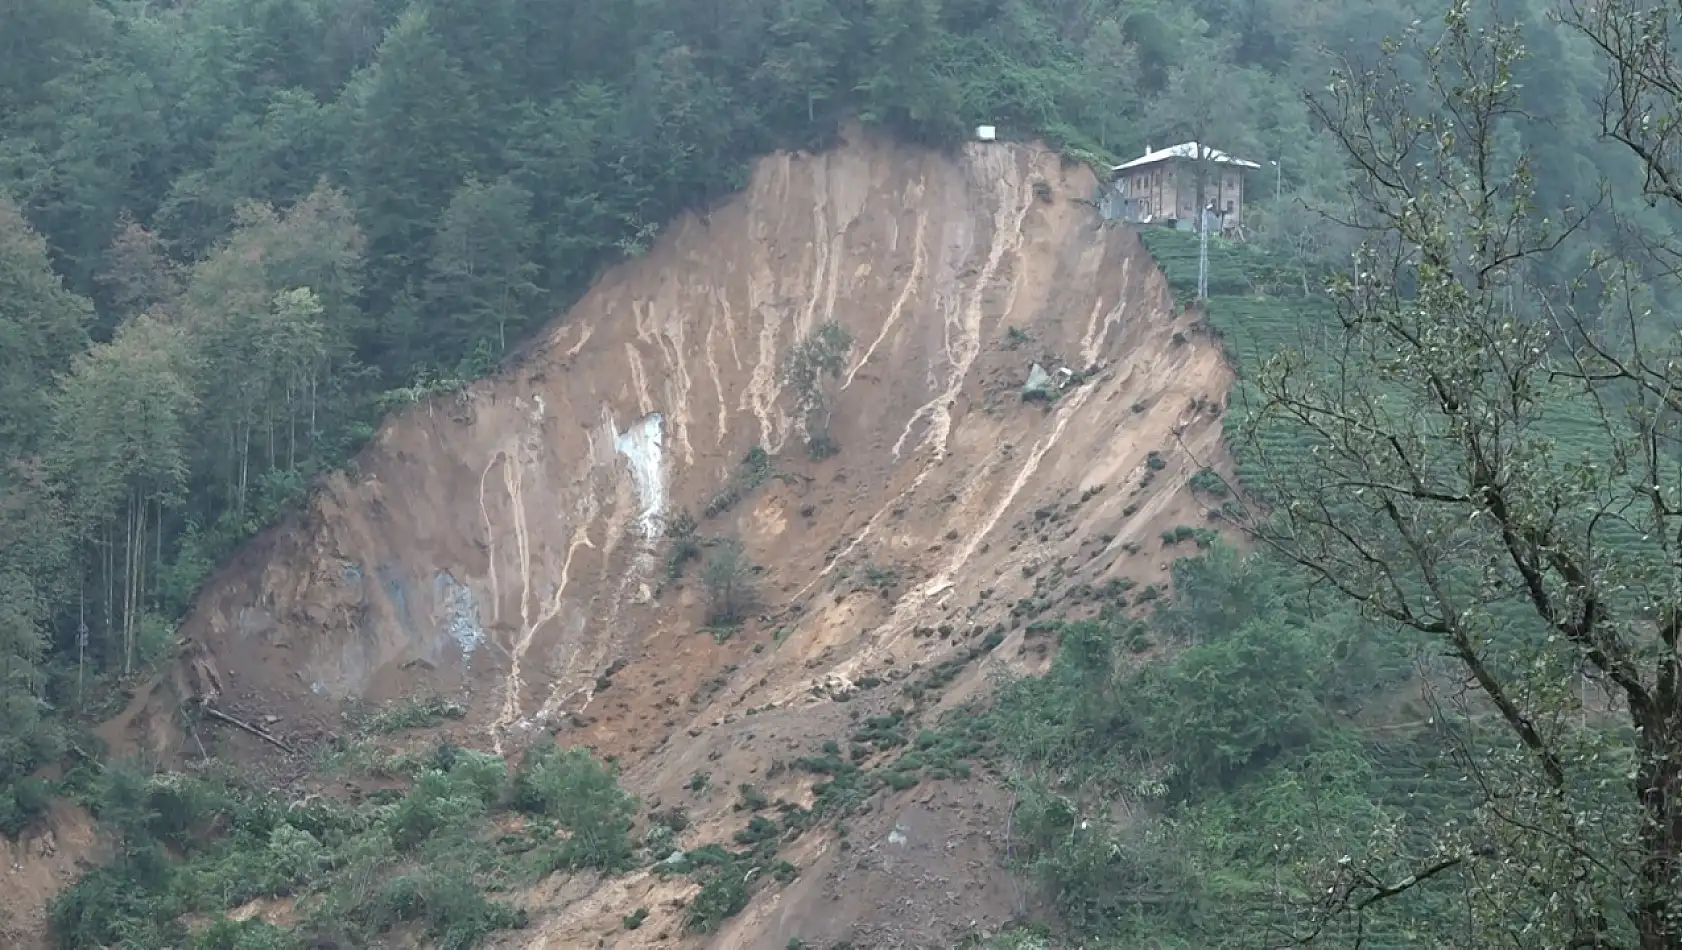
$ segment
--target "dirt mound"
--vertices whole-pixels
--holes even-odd
[[[1169,559],[1158,533],[1207,521],[1184,481],[1205,464],[1222,469],[1219,414],[1230,382],[1219,345],[1174,309],[1166,283],[1132,233],[1099,225],[1091,173],[1037,147],[977,142],[950,156],[856,134],[824,155],[779,154],[760,161],[745,192],[714,212],[680,220],[644,255],[611,271],[511,372],[394,417],[350,474],[329,479],[304,514],[262,536],[214,578],[184,628],[196,660],[109,728],[110,738],[163,749],[183,743],[143,711],[215,680],[220,707],[298,747],[337,727],[340,703],[443,690],[469,708],[458,739],[509,753],[541,729],[620,758],[628,787],[650,801],[679,799],[691,774],[706,770],[721,790],[751,780],[794,800],[800,783],[768,780],[771,763],[847,733],[850,714],[872,702],[835,703],[834,695],[990,643],[948,697],[979,688],[988,664],[1029,661],[1019,602],[1098,587],[1114,577],[1161,584]],[[997,860],[1009,801],[978,783],[947,782],[894,795],[859,826],[860,843],[843,854],[819,834],[801,840],[803,876],[766,894],[706,944],[782,948],[791,936],[890,947],[950,939],[960,928],[1002,920],[1021,902]],[[558,879],[532,898],[534,929],[504,936],[505,946],[655,945],[679,930],[661,903],[692,884],[635,877],[603,883]],[[698,564],[676,582],[668,576],[666,527],[683,510],[696,514],[701,539],[739,538],[756,571],[757,614],[729,638],[707,635]],[[780,370],[793,344],[832,319],[856,341],[833,391],[835,456],[812,462]],[[690,805],[699,842],[728,821],[730,794]],[[279,748],[228,730],[221,748],[258,762]],[[1051,377],[1055,398],[1028,402],[1021,391],[1036,363]],[[618,932],[619,915],[648,905],[651,921],[635,933]],[[745,480],[742,460],[759,447],[770,461]]]

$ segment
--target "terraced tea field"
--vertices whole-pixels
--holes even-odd
[[[1248,382],[1265,359],[1285,349],[1299,349],[1311,354],[1334,331],[1333,301],[1325,295],[1303,296],[1299,274],[1260,248],[1217,238],[1210,241],[1210,294],[1206,309],[1209,327],[1219,335],[1240,376],[1226,420],[1226,430],[1233,443],[1240,479],[1257,474],[1258,455],[1233,438],[1252,416],[1258,395]],[[1561,389],[1559,399],[1536,423],[1536,432],[1553,440],[1556,458],[1563,463],[1604,456],[1610,446],[1591,399]],[[1182,305],[1194,298],[1197,280],[1198,243],[1195,234],[1157,227],[1142,229],[1140,237],[1166,275]],[[1596,531],[1601,543],[1627,561],[1636,557],[1663,560],[1662,552],[1645,540],[1642,526],[1611,517]],[[1258,433],[1259,442],[1269,458],[1280,461],[1309,449],[1300,433],[1276,428]],[[1627,496],[1627,491],[1612,489],[1615,494]]]
[[[1255,487],[1263,482],[1258,462],[1263,453],[1275,463],[1306,455],[1311,445],[1305,432],[1279,425],[1256,434],[1261,447],[1234,436],[1255,414],[1257,393],[1250,381],[1267,358],[1287,348],[1313,354],[1338,331],[1331,298],[1303,295],[1301,278],[1257,247],[1218,240],[1211,242],[1207,324],[1219,336],[1239,376],[1225,421],[1240,479]],[[1360,729],[1362,757],[1371,767],[1363,776],[1347,776],[1362,787],[1361,797],[1404,817],[1403,834],[1409,845],[1425,854],[1436,829],[1456,816],[1470,816],[1474,804],[1462,779],[1463,769],[1448,753],[1452,744],[1432,728],[1408,728],[1413,715],[1398,713]],[[1609,440],[1589,398],[1562,387],[1554,401],[1532,423],[1531,433],[1552,440],[1559,465],[1607,453]],[[1454,893],[1423,888],[1364,920],[1364,947],[1395,948],[1418,945],[1421,921],[1455,913]],[[1198,250],[1195,234],[1148,227],[1139,235],[1162,269],[1182,306],[1193,299],[1196,290]],[[1628,567],[1640,561],[1661,567],[1663,554],[1646,538],[1640,524],[1609,518],[1596,530],[1604,555]],[[1542,640],[1534,613],[1517,600],[1494,605],[1499,635],[1522,654]],[[1608,497],[1630,497],[1629,489],[1610,485],[1604,489]],[[1327,932],[1333,940],[1353,934]]]

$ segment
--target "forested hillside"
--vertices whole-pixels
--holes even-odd
[[[177,648],[176,625],[213,569],[242,542],[295,507],[318,475],[349,463],[386,413],[486,375],[585,290],[604,265],[640,255],[678,211],[710,208],[745,184],[749,160],[776,148],[823,149],[848,117],[936,147],[951,147],[982,122],[1099,165],[1193,138],[1262,164],[1247,183],[1254,244],[1222,271],[1230,307],[1210,318],[1249,373],[1264,376],[1265,350],[1293,345],[1331,271],[1348,263],[1356,232],[1321,215],[1368,224],[1372,182],[1406,163],[1362,164],[1373,145],[1305,103],[1335,67],[1379,63],[1383,38],[1443,20],[1443,0],[371,0],[14,0],[0,5],[0,723],[0,834],[15,834],[40,816],[54,791],[41,768],[100,756],[88,729]],[[1274,542],[1311,572],[1225,554],[1175,568],[1184,600],[1148,622],[1074,627],[1048,680],[1007,689],[985,741],[1036,775],[1023,787],[1029,870],[1077,932],[1207,947],[1243,913],[1255,937],[1303,923],[1263,881],[1269,847],[1319,854],[1367,834],[1397,880],[1440,857],[1426,801],[1473,813],[1478,803],[1445,791],[1412,734],[1378,743],[1344,719],[1397,690],[1415,640],[1390,636],[1396,625],[1439,636],[1449,623],[1399,617],[1370,586],[1340,599],[1303,592],[1316,563],[1296,534]],[[1630,100],[1604,100],[1608,42],[1631,63],[1653,53],[1639,34],[1592,33],[1557,23],[1544,0],[1503,5],[1514,50],[1486,80],[1508,99],[1481,134],[1482,159],[1526,157],[1522,171],[1482,192],[1525,204],[1523,218],[1579,225],[1521,280],[1556,291],[1522,313],[1584,300],[1579,273],[1610,258],[1639,266],[1587,282],[1627,292],[1623,323],[1598,314],[1589,323],[1628,343],[1675,325],[1648,307],[1674,294],[1664,277],[1678,188],[1661,174],[1671,131],[1639,123],[1682,84],[1646,77]],[[1076,819],[1148,779],[1138,798],[1172,819],[1132,838],[1076,835]],[[1391,82],[1422,115],[1466,97],[1430,81],[1454,71],[1414,46],[1389,58]],[[1424,887],[1374,926],[1400,946],[1448,905]],[[1677,930],[1600,922],[1588,946],[1677,947]],[[1168,639],[1194,645],[1174,664],[1137,678],[1113,665],[1117,644],[1142,654]],[[1647,391],[1664,418],[1671,370],[1621,368],[1618,398]],[[1415,232],[1399,211],[1400,244],[1417,248],[1468,223],[1458,210]],[[1599,620],[1580,574],[1531,581]],[[1498,290],[1473,281],[1482,310],[1443,290],[1438,311],[1492,319]],[[1152,245],[1178,289],[1187,290],[1188,245]],[[1583,898],[1572,913],[1629,898],[1636,874]],[[1454,266],[1412,275],[1393,261],[1387,290],[1425,287]],[[1517,570],[1554,548],[1536,513]],[[1465,122],[1441,140],[1457,176],[1467,168]],[[1585,636],[1535,593],[1552,636]],[[1304,881],[1344,872],[1306,857],[1289,865]],[[1345,906],[1391,885],[1375,877],[1349,885]],[[1619,529],[1643,540],[1673,518],[1660,500],[1656,522]],[[1636,146],[1659,137],[1653,155],[1606,140],[1608,124]],[[1649,889],[1673,879],[1670,865],[1644,868]],[[1661,596],[1624,615],[1664,618]],[[1612,784],[1603,762],[1571,780]],[[1079,779],[1077,793],[1043,779],[1058,769]],[[1662,568],[1630,569],[1657,590]],[[1372,304],[1350,284],[1339,301]],[[1592,875],[1574,851],[1560,865]],[[1524,738],[1518,751],[1557,756]],[[1548,819],[1576,831],[1567,808]]]
[[[1201,16],[1180,4],[849,2],[588,3],[229,0],[176,4],[27,0],[0,9],[0,173],[6,279],[0,317],[7,413],[0,434],[5,629],[7,734],[0,779],[7,788],[61,750],[59,723],[100,714],[105,686],[168,653],[174,624],[211,566],[366,440],[380,412],[487,371],[526,332],[561,308],[604,262],[637,253],[673,212],[715,200],[741,184],[747,159],[775,146],[823,146],[847,113],[929,141],[953,141],[980,120],[1017,135],[1045,133],[1080,155],[1132,154],[1152,143],[1200,135],[1281,160],[1290,190],[1334,176],[1335,161],[1311,134],[1297,90],[1321,70],[1316,43],[1378,34],[1369,4],[1210,4]]]

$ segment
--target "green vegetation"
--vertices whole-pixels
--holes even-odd
[[[1348,217],[1363,245],[1347,279],[1299,247],[1213,242],[1207,320],[1243,372],[1226,421],[1244,485],[1269,501],[1274,516],[1251,520],[1240,505],[1220,510],[1255,531],[1264,552],[1244,560],[1215,545],[1206,556],[1176,561],[1174,595],[1135,626],[1119,620],[1065,626],[1051,674],[1006,685],[986,711],[969,711],[945,728],[997,749],[1020,795],[1015,821],[1024,868],[1060,910],[1066,931],[998,937],[990,946],[1567,946],[1682,947],[1672,800],[1653,791],[1682,761],[1672,724],[1682,717],[1667,641],[1673,629],[1676,362],[1670,272],[1626,259],[1597,259],[1597,235],[1628,226],[1646,254],[1674,255],[1668,229],[1620,215],[1576,216],[1543,183],[1563,174],[1523,113],[1541,69],[1523,47],[1546,39],[1524,16],[1506,24],[1463,2],[1391,45],[1371,69],[1350,67],[1315,105],[1359,169]],[[1639,16],[1618,3],[1568,7],[1565,25],[1608,51],[1615,99],[1657,111],[1608,115],[1611,133],[1641,149],[1659,202],[1682,204],[1665,186],[1681,102],[1656,76],[1675,74],[1674,52],[1656,40],[1675,12]],[[1142,235],[1184,300],[1197,284],[1196,236],[1151,228]],[[1116,647],[1145,637],[1165,649],[1143,669],[1118,664]],[[1210,480],[1194,477],[1193,491],[1222,498]],[[1171,545],[1194,536],[1184,525],[1162,536]]]
[[[361,946],[394,929],[413,930],[438,947],[471,948],[494,931],[524,926],[525,913],[489,895],[562,867],[624,868],[631,854],[628,832],[635,801],[617,788],[612,775],[582,751],[536,747],[512,777],[499,758],[441,745],[423,759],[389,763],[389,774],[407,774],[410,788],[349,802],[314,796],[290,802],[226,775],[142,775],[118,766],[72,776],[74,789],[120,843],[116,858],[61,893],[51,908],[54,932],[64,948],[113,945],[136,948],[298,947],[335,942]],[[295,931],[222,919],[221,913],[257,898],[296,896],[300,922]],[[521,832],[501,835],[493,829],[510,808],[529,816]],[[207,931],[189,938],[180,918],[185,914],[209,915],[218,921]]]
[[[112,684],[172,652],[175,624],[208,572],[241,541],[301,500],[315,476],[343,464],[371,435],[383,410],[450,395],[497,364],[538,321],[562,309],[604,264],[641,252],[676,211],[715,202],[742,185],[747,161],[777,146],[822,147],[848,115],[915,140],[950,145],[984,121],[1012,136],[1046,135],[1072,159],[1102,161],[1191,136],[1279,164],[1280,208],[1252,181],[1252,221],[1280,220],[1260,233],[1290,259],[1266,285],[1307,286],[1299,261],[1321,261],[1337,246],[1288,199],[1326,197],[1347,176],[1292,90],[1319,83],[1322,41],[1356,49],[1432,10],[1430,0],[1238,3],[1143,0],[1122,7],[1055,3],[734,1],[704,9],[670,1],[611,9],[580,1],[492,0],[466,7],[428,0],[210,0],[181,5],[99,0],[17,0],[0,11],[8,52],[0,80],[0,436],[0,647],[10,671],[0,692],[9,732],[0,749],[0,797],[61,751],[65,716],[96,718],[122,695]],[[1526,22],[1550,69],[1523,82],[1547,107],[1600,73],[1594,61],[1532,14]],[[1550,154],[1547,194],[1588,194],[1600,158],[1587,134],[1552,131],[1523,139]],[[819,377],[838,341],[819,330]],[[110,405],[132,406],[144,426],[111,417]],[[1217,293],[1230,272],[1217,248]]]
[[[1055,905],[1072,935],[1110,946],[1250,946],[1287,921],[1313,893],[1322,848],[1347,846],[1409,818],[1409,808],[1388,801],[1402,786],[1426,814],[1469,806],[1448,755],[1430,736],[1398,738],[1350,718],[1364,702],[1397,688],[1412,671],[1412,647],[1311,588],[1299,574],[1264,558],[1245,558],[1218,544],[1206,555],[1174,562],[1176,597],[1141,622],[1110,613],[1106,619],[1061,625],[1058,656],[1047,676],[1009,681],[986,706],[957,712],[939,729],[923,730],[886,774],[922,767],[933,777],[963,777],[976,762],[1009,776],[1018,797],[1013,844],[1024,872]],[[1419,903],[1395,904],[1383,920],[1367,920],[1366,947],[1404,947],[1406,930],[1434,906],[1423,891]],[[1166,658],[1143,667],[1119,662],[1117,653],[1142,634],[1176,645]],[[1327,936],[1341,940],[1353,933],[1334,926]]]
[[[665,533],[670,542],[667,557],[667,577],[671,580],[679,580],[687,563],[700,557],[702,550],[702,543],[697,533],[698,525],[695,519],[685,510],[668,521],[665,528]]]
[[[740,543],[733,539],[725,539],[715,543],[706,558],[702,572],[702,579],[708,594],[708,623],[715,628],[726,629],[739,625],[755,604],[756,595],[752,579],[752,568]]]
[[[637,801],[618,787],[615,777],[581,748],[561,749],[547,742],[530,749],[514,782],[512,805],[518,810],[537,817],[551,820],[567,833],[566,838],[543,855],[542,870],[593,868],[611,872],[628,869],[633,851],[629,832]]]
[[[354,726],[366,735],[383,735],[411,729],[427,728],[464,717],[467,709],[459,703],[437,696],[414,697],[382,708],[369,711],[354,709],[347,711],[346,718]]]
[[[821,325],[794,345],[787,354],[782,370],[783,379],[794,395],[809,454],[815,461],[830,457],[840,450],[829,434],[831,411],[830,399],[824,388],[824,379],[838,379],[853,344],[850,334],[838,323],[832,320]]]
[[[792,864],[776,857],[780,842],[804,828],[801,810],[781,802],[777,803],[785,818],[781,824],[759,813],[750,814],[747,825],[733,834],[733,843],[746,847],[735,851],[717,843],[707,844],[687,852],[677,851],[654,865],[656,874],[691,874],[702,881],[703,887],[687,905],[684,929],[697,933],[711,933],[748,905],[755,890],[773,883],[782,885],[794,879],[799,871]],[[770,804],[749,785],[740,788],[749,812],[758,812]],[[686,820],[680,818],[672,824],[682,825]],[[691,790],[699,789],[692,779]]]
[[[1024,863],[1074,933],[1134,945],[1203,947],[1306,932],[1373,945],[1680,947],[1682,702],[1675,662],[1678,391],[1672,306],[1679,118],[1674,10],[1625,2],[1503,5],[1504,25],[1480,5],[1440,0],[1139,0],[1121,6],[1030,0],[730,0],[723,4],[404,0],[15,0],[0,13],[0,592],[0,834],[17,835],[62,791],[85,796],[122,843],[115,858],[60,896],[52,920],[61,946],[286,947],[317,939],[356,946],[400,926],[454,948],[520,923],[519,912],[485,896],[523,873],[628,866],[630,803],[587,756],[540,749],[511,780],[496,761],[453,749],[391,765],[412,787],[366,801],[285,803],[226,779],[139,775],[82,761],[56,786],[34,778],[177,644],[176,624],[215,565],[366,443],[384,410],[459,393],[610,262],[643,253],[669,217],[739,189],[748,160],[775,146],[822,147],[847,115],[913,139],[951,146],[981,120],[1097,163],[1190,138],[1271,163],[1249,181],[1249,242],[1213,241],[1206,317],[1244,376],[1226,419],[1243,485],[1275,504],[1276,520],[1246,523],[1298,569],[1233,558],[1202,529],[1180,525],[1164,542],[1195,541],[1206,557],[1177,563],[1175,600],[1149,585],[1131,596],[1149,620],[1065,624],[1051,675],[1005,686],[982,734],[877,722],[797,766],[825,776],[812,816],[842,815],[873,791],[952,773],[978,755],[1014,769]],[[691,864],[707,878],[688,925],[705,932],[741,908],[760,879],[785,875],[764,821],[747,825],[743,852],[701,849]],[[833,452],[824,390],[853,342],[822,326],[785,365],[814,456]],[[1464,708],[1394,718],[1398,656],[1425,643],[1419,678],[1435,702],[1449,683],[1477,683]],[[189,936],[180,918],[279,893],[301,897],[301,933],[219,919]],[[1196,284],[1196,238],[1154,227],[1142,233],[1183,304]],[[723,544],[702,565],[717,620],[740,619],[743,568]],[[370,736],[450,719],[449,704],[417,701],[356,722]],[[722,515],[774,472],[756,449],[705,512]],[[672,535],[670,575],[705,553],[692,522]],[[1310,107],[1294,91],[1325,86],[1324,45],[1350,57],[1340,80]],[[1037,590],[1012,612],[1048,635],[1049,596]],[[905,689],[917,703],[956,675],[943,663]],[[507,842],[487,830],[513,807],[529,828]],[[1144,670],[1117,664],[1116,650],[1160,652]],[[1585,668],[1614,695],[1591,710]],[[1621,111],[1592,108],[1604,76]],[[1601,186],[1619,199],[1578,215]],[[1200,471],[1192,489],[1225,498]],[[1167,466],[1152,452],[1142,484]]]
[[[1218,532],[1211,529],[1178,524],[1175,528],[1163,531],[1160,536],[1164,547],[1170,547],[1188,540],[1194,541],[1197,547],[1201,549],[1209,548],[1218,538]]]
[[[1100,159],[1143,147],[1142,95],[1173,90],[1183,53],[1221,48],[1214,26],[1181,19],[1176,9],[1067,11],[1045,0],[1011,5],[740,0],[705,9],[667,0],[637,6],[498,0],[466,5],[429,0],[209,0],[181,5],[107,0],[20,0],[0,7],[0,295],[0,657],[7,673],[0,685],[0,823],[11,830],[39,808],[23,779],[62,753],[67,718],[96,719],[122,700],[121,683],[174,651],[176,623],[211,570],[243,540],[301,501],[315,477],[345,463],[372,434],[382,411],[452,394],[500,362],[538,322],[563,309],[604,264],[641,253],[675,212],[716,202],[745,183],[747,162],[775,147],[821,148],[847,116],[919,141],[950,145],[983,119],[1018,137],[1043,132],[1072,157]],[[816,370],[833,362],[833,332],[819,331]],[[1260,111],[1301,123],[1301,106],[1280,100]],[[1156,66],[1144,81],[1131,68],[1142,50]]]
[[[772,460],[762,447],[754,446],[742,459],[725,484],[709,503],[704,512],[705,517],[712,518],[724,513],[733,507],[743,498],[764,483],[765,479],[773,474]]]
[[[1211,469],[1205,467],[1193,475],[1188,482],[1190,488],[1195,492],[1217,498],[1224,499],[1230,494],[1230,490],[1225,481],[1218,473]]]

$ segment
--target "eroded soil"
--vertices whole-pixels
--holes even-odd
[[[773,798],[809,799],[811,779],[772,766],[848,733],[855,716],[894,705],[901,677],[1007,632],[946,688],[945,707],[978,693],[996,668],[1034,669],[1047,655],[1027,634],[1022,600],[1079,613],[1085,592],[1118,577],[1163,585],[1171,556],[1157,536],[1173,526],[1211,524],[1184,482],[1207,464],[1227,472],[1219,420],[1231,379],[1219,345],[1174,306],[1164,280],[1131,232],[1099,225],[1092,174],[1037,146],[975,143],[950,156],[853,133],[844,146],[820,155],[779,154],[760,161],[745,192],[710,213],[679,220],[643,255],[612,270],[507,373],[392,418],[350,473],[328,479],[304,512],[258,538],[212,580],[184,628],[193,658],[106,728],[106,738],[168,756],[235,755],[282,781],[307,781],[308,760],[233,730],[183,734],[165,712],[212,681],[220,707],[303,750],[341,728],[341,704],[441,691],[469,708],[454,741],[513,755],[541,731],[619,758],[625,785],[649,803],[683,801],[694,820],[684,844],[725,839],[744,819],[729,808],[737,783],[752,782]],[[788,852],[802,875],[759,896],[723,930],[688,945],[780,949],[796,936],[815,946],[941,946],[1027,910],[1028,897],[1003,869],[1010,793],[978,775],[887,794],[854,822],[846,851],[829,832],[810,832]],[[641,874],[609,881],[557,875],[525,898],[534,926],[499,936],[502,947],[676,946],[690,881]],[[757,610],[728,638],[707,633],[698,564],[671,580],[665,527],[684,510],[696,516],[701,539],[739,538],[756,570]],[[812,462],[780,370],[792,345],[830,319],[856,341],[833,392],[835,457]],[[771,474],[716,516],[703,516],[754,447],[770,454]],[[1053,402],[1025,402],[1020,391],[1035,362],[1068,384]],[[701,770],[721,792],[697,798],[685,784]],[[649,922],[627,933],[619,917],[648,906]]]

